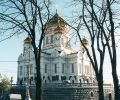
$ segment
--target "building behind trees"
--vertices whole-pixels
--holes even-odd
[[[70,28],[68,24],[64,19],[60,17],[58,13],[56,13],[49,21],[46,25],[46,29],[45,36],[43,40],[42,50],[41,55],[41,71],[44,95],[45,100],[49,100],[53,100],[57,98],[60,98],[59,100],[63,99],[66,100],[85,100],[94,100],[98,99],[98,92],[97,83],[94,71],[86,52],[81,44],[77,46],[80,47],[79,51],[74,50],[71,46],[69,37],[70,33]],[[35,86],[36,75],[36,71],[35,60],[32,47],[31,44],[31,40],[28,36],[24,41],[23,50],[18,59],[17,83],[21,85],[26,83],[28,77],[29,77],[31,86]],[[105,95],[107,99],[105,100],[112,100],[108,98],[114,98],[111,96],[113,92],[112,87],[111,85],[105,85]],[[83,38],[82,41],[86,47],[89,47],[89,44],[86,38]],[[53,95],[54,93],[58,93],[58,95]],[[61,99],[59,96],[59,94],[61,94]],[[51,92],[51,95],[48,93]],[[61,91],[64,90],[63,92]],[[62,94],[67,94],[65,95]]]

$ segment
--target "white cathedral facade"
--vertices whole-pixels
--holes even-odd
[[[70,29],[66,21],[63,19],[56,13],[49,21],[49,23],[47,23],[47,26],[45,36],[43,42],[42,50],[41,55],[41,70],[42,82],[45,83],[62,83],[66,82],[75,83],[92,83],[96,82],[95,75],[93,68],[85,51],[81,44],[80,49],[79,51],[76,51],[70,46],[69,33],[70,35],[69,30]],[[23,54],[22,52],[18,58],[18,65],[17,80],[18,84],[23,84],[25,83],[27,78],[29,77],[30,81],[30,84],[35,84],[36,69],[33,51],[32,50],[31,41],[29,37],[27,37],[24,41]],[[87,40],[85,38],[81,41],[87,46],[89,45]]]

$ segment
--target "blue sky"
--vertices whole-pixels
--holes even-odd
[[[10,39],[6,40],[7,41],[0,42],[0,73],[7,76],[9,79],[13,76],[14,83],[16,82],[17,72],[17,63],[18,57],[23,50],[23,41],[26,37],[28,35],[22,34],[20,35],[16,35]],[[72,8],[69,8],[69,11],[67,7],[69,6],[65,4],[69,4],[67,3],[71,1],[72,0],[52,0],[54,4],[53,11],[54,9],[54,13],[58,8],[58,13],[64,18],[66,18],[66,16],[71,16],[71,13],[70,12]],[[106,59],[107,63],[105,63],[105,71],[104,71],[106,76],[109,81],[110,79],[110,74],[111,72],[110,67],[110,63],[107,61],[109,61],[109,57],[107,55]],[[117,50],[118,48],[117,56],[119,56],[120,55],[119,50],[119,45],[118,47]],[[120,70],[120,64],[118,60],[118,70]],[[57,7],[56,9],[56,5]],[[120,76],[120,73],[119,74]]]
[[[8,76],[6,77],[11,78],[13,75],[14,82],[16,81],[17,73],[17,62],[19,54],[22,52],[23,45],[23,41],[26,36],[19,35],[21,36],[15,36],[10,39],[6,40],[7,41],[0,42],[0,73],[3,73],[1,74]]]

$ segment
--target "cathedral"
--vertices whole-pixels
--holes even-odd
[[[68,24],[64,19],[60,17],[58,13],[56,13],[49,21],[46,25],[45,37],[44,38],[42,47],[41,58],[41,70],[42,82],[45,83],[66,83],[64,82],[73,83],[96,83],[95,74],[93,68],[87,55],[82,44],[79,46],[77,46],[81,48],[77,51],[72,48],[70,44],[70,28]],[[35,84],[36,69],[33,51],[32,49],[31,40],[28,36],[24,41],[23,50],[23,51],[18,58],[17,83],[19,84],[23,84],[25,83],[27,78],[29,77],[30,81],[30,84]],[[87,40],[84,37],[82,41],[86,47],[90,46]]]
[[[71,47],[70,42],[70,28],[67,22],[56,13],[49,21],[46,25],[45,35],[42,46],[41,57],[41,76],[43,84],[44,89],[43,87],[44,97],[43,95],[44,100],[98,100],[98,88],[94,70],[89,59],[85,50],[81,43],[78,47],[80,47],[78,51],[75,50]],[[36,70],[35,59],[32,46],[31,44],[31,40],[28,36],[23,42],[23,52],[19,55],[18,60],[17,81],[18,87],[22,86],[16,90],[18,91],[22,91],[21,94],[24,99],[25,95],[25,90],[19,90],[25,85],[29,78],[30,90],[30,95],[33,100],[34,100],[35,96],[35,88],[36,74]],[[104,84],[104,86],[105,100],[114,100],[113,86],[110,84]],[[89,46],[88,40],[84,38],[83,37],[82,42],[87,49]]]

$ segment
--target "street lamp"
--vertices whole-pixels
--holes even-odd
[[[24,100],[31,100],[30,96],[29,87],[30,86],[29,83],[29,79],[28,77],[26,84],[26,99]]]
[[[11,77],[10,84],[11,82],[11,86],[12,88],[13,78],[13,77]]]

